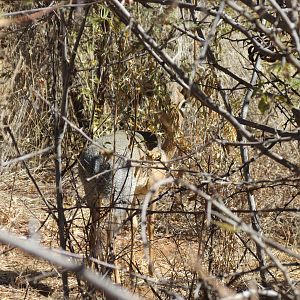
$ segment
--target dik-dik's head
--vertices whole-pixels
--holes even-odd
[[[168,158],[171,159],[174,155],[176,151],[177,147],[177,141],[182,135],[182,131],[181,131],[183,123],[186,104],[187,102],[184,95],[182,93],[182,88],[177,82],[171,82],[166,85],[167,96],[169,101],[169,107],[166,109],[161,111],[159,115],[159,121],[165,134],[164,140],[162,144],[162,148],[165,152]]]

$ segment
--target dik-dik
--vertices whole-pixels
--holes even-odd
[[[113,242],[114,236],[122,225],[127,216],[126,209],[132,205],[134,201],[134,197],[144,192],[156,181],[165,177],[165,171],[160,169],[152,169],[148,171],[143,171],[139,166],[139,161],[143,161],[153,159],[153,153],[164,162],[167,159],[164,151],[156,147],[152,149],[148,147],[143,137],[140,133],[131,134],[124,131],[118,131],[110,135],[104,136],[96,140],[97,145],[91,145],[84,151],[80,158],[80,163],[79,174],[84,186],[85,194],[85,199],[90,210],[92,223],[89,237],[90,241],[90,253],[92,257],[102,256],[104,250],[102,246],[106,242],[102,239],[108,239],[108,243]],[[111,212],[111,217],[107,226],[108,236],[104,236],[100,237],[100,232],[96,227],[101,216],[99,206],[106,206]]]
[[[83,184],[85,192],[85,199],[90,211],[92,224],[89,235],[90,249],[90,253],[92,257],[99,257],[103,259],[103,248],[104,240],[108,237],[108,243],[112,242],[123,222],[127,217],[126,209],[133,204],[135,197],[139,197],[144,196],[153,184],[157,181],[164,178],[167,173],[164,167],[166,162],[172,158],[176,149],[175,141],[176,135],[176,131],[181,127],[182,119],[180,109],[184,101],[184,97],[179,91],[178,86],[174,84],[169,84],[168,88],[171,102],[177,107],[169,114],[161,113],[161,122],[166,134],[165,142],[161,145],[151,134],[149,142],[149,136],[138,132],[132,133],[122,131],[118,131],[95,140],[95,144],[88,146],[83,152],[80,158],[79,165],[79,175]],[[101,217],[99,206],[109,207],[111,217],[109,221],[107,237],[103,236],[98,229],[98,224]],[[151,213],[148,223],[148,227],[150,247],[150,261],[153,261],[151,246],[151,241],[153,237],[153,216]],[[155,161],[153,168],[144,169],[140,162],[150,160]]]

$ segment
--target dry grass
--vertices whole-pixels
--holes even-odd
[[[160,285],[153,285],[161,295],[165,295],[163,289],[187,295],[194,276],[209,282],[212,278],[223,276],[225,283],[230,273],[257,268],[257,262],[249,252],[244,253],[247,237],[240,233],[238,238],[235,233],[216,226],[207,227],[204,214],[195,215],[187,212],[200,212],[205,210],[205,203],[187,191],[180,191],[174,187],[159,200],[158,211],[166,211],[156,215],[155,238],[153,243],[155,270],[153,279],[159,280]],[[16,249],[11,249],[7,246],[2,246],[1,274],[0,279],[0,294],[3,299],[13,299],[25,296],[29,299],[41,299],[45,297],[56,299],[61,297],[61,282],[58,271],[46,262],[31,257]],[[44,205],[32,184],[21,169],[1,176],[0,208],[0,219],[3,228],[20,235],[26,236],[30,235],[29,224],[34,220],[42,224],[48,215]],[[129,276],[129,272],[147,276],[147,263],[144,258],[144,249],[138,233],[132,242],[130,226],[128,224],[118,237],[116,254],[121,271],[122,284],[146,299],[156,299],[148,283],[141,278]],[[68,176],[64,180],[66,200],[66,217],[70,225],[71,241],[76,253],[85,255],[88,250],[86,225],[89,221],[89,211],[78,200],[73,178]],[[283,212],[281,213],[266,213],[261,215],[262,229],[267,236],[299,254],[299,214]],[[278,207],[288,202],[296,190],[291,187],[280,187],[260,189],[255,192],[258,208],[262,209]],[[50,202],[55,203],[55,192],[53,174],[50,168],[47,173],[36,172],[35,177],[42,192]],[[42,244],[48,247],[58,247],[57,225],[50,217],[40,230],[40,237]],[[232,286],[239,290],[245,288],[254,280],[260,281],[258,271],[239,277]],[[241,192],[235,196],[228,198],[227,205],[233,209],[247,208],[246,199]],[[80,295],[75,277],[70,274],[71,300]],[[283,263],[297,262],[284,253],[272,250],[273,254]],[[299,276],[299,267],[289,267],[288,272],[291,279],[296,281]],[[282,273],[274,268],[270,270],[273,277],[278,283],[284,280]],[[225,197],[232,194],[233,188],[220,186],[219,193]],[[210,273],[204,275],[198,268],[200,258],[202,268],[206,270],[210,263]],[[246,223],[250,222],[249,214],[238,214]],[[298,195],[292,203],[295,208],[300,205],[300,199]],[[35,277],[45,273],[45,278],[34,282]],[[260,162],[260,169],[263,173],[268,168],[268,164],[264,167]],[[247,245],[255,252],[254,244],[248,241]],[[83,194],[79,184],[77,183],[79,197]],[[130,260],[133,252],[134,258]],[[254,175],[259,178],[259,173]]]
[[[162,196],[158,203],[155,225],[154,256],[154,277],[149,279],[148,267],[139,233],[132,236],[130,221],[126,224],[116,241],[116,255],[119,266],[122,284],[127,288],[147,299],[157,299],[156,292],[164,299],[171,298],[170,293],[177,293],[187,298],[194,292],[199,284],[213,294],[232,293],[221,286],[226,283],[233,291],[240,291],[250,287],[255,280],[258,286],[261,282],[258,266],[255,243],[244,233],[227,226],[217,218],[213,218],[211,224],[207,224],[207,204],[205,200],[180,186],[173,186],[161,191]],[[107,24],[97,15],[105,15],[105,9],[100,4],[93,12],[81,42],[76,63],[76,74],[70,88],[70,100],[79,99],[83,105],[88,121],[94,118],[91,130],[95,135],[110,131],[114,125],[153,131],[163,135],[162,128],[157,117],[162,110],[171,109],[165,93],[164,84],[167,80],[156,62],[137,47],[138,43],[114,18],[105,20],[111,25],[109,32],[103,29]],[[57,51],[60,38],[57,34],[53,19],[45,19],[28,27],[14,27],[1,30],[0,41],[5,60],[0,58],[1,76],[0,98],[1,125],[9,125],[16,140],[21,154],[37,151],[53,144],[54,111],[52,106],[59,106],[62,92],[61,59]],[[240,153],[237,147],[222,147],[213,141],[217,138],[236,141],[236,130],[216,113],[201,105],[197,99],[189,98],[189,107],[182,132],[176,132],[180,150],[178,155],[185,158],[173,163],[173,168],[182,170],[171,174],[193,184],[211,196],[219,198],[247,224],[251,224],[251,213],[237,210],[249,210],[247,200],[247,185],[242,183]],[[299,211],[276,211],[277,208],[291,209],[300,207],[299,178],[294,176],[294,181],[271,182],[292,175],[284,168],[263,156],[251,163],[252,189],[258,210],[275,210],[260,212],[262,232],[269,238],[299,254],[300,244],[300,222]],[[30,226],[42,226],[39,234],[41,243],[47,247],[59,248],[58,228],[56,224],[21,164],[16,164],[0,170],[0,220],[2,228],[26,237],[31,234]],[[0,299],[62,299],[60,271],[48,263],[1,244],[0,283]],[[69,126],[63,142],[63,167],[67,169],[63,179],[65,213],[69,232],[68,249],[82,256],[88,256],[89,211],[82,201],[83,193],[81,185],[77,180],[76,160],[84,144],[84,138]],[[203,65],[195,74],[195,79],[201,90],[212,97],[219,105],[223,105],[217,84],[221,83],[224,87],[235,115],[239,113],[245,90],[237,88],[235,80],[212,67]],[[248,80],[252,76],[246,50],[228,40],[220,38],[211,43],[222,65],[244,80]],[[27,165],[47,201],[56,207],[54,158],[52,154],[27,161]],[[279,113],[275,105],[285,106],[284,102],[274,102],[265,115],[258,110],[259,93],[252,98],[249,119],[281,129],[285,123],[289,123],[289,130],[294,128],[289,115]],[[268,248],[281,263],[295,265],[286,267],[286,272],[294,283],[299,285],[300,272],[298,261],[283,252]],[[0,163],[18,156],[11,137],[3,129],[0,133]],[[300,154],[297,142],[284,143],[275,146],[272,150],[299,165]],[[276,267],[271,267],[268,274],[270,283],[274,289],[289,292],[282,272]],[[70,274],[71,299],[79,299],[81,296],[75,274]],[[3,11],[25,9],[21,0],[14,5],[1,0],[0,7]],[[178,48],[177,60],[189,55],[191,43]],[[69,35],[70,50],[80,18],[77,14]],[[80,128],[73,103],[69,107],[69,120]],[[227,182],[214,179],[230,169],[231,173]],[[173,16],[167,25],[162,26],[166,34],[174,21]],[[267,80],[271,66],[261,69]],[[221,24],[222,34],[228,29],[226,24]],[[159,37],[161,24],[153,33]],[[262,88],[261,93],[271,88],[270,84]],[[299,99],[292,92],[291,102]],[[250,156],[259,154],[251,148]],[[206,300],[205,293],[201,292],[199,297]],[[293,90],[286,82],[285,90]],[[147,14],[142,22],[149,23]],[[105,226],[107,220],[103,218],[101,225]],[[189,64],[181,66],[189,71]],[[98,69],[104,72],[100,79]],[[240,34],[229,36],[238,39]],[[113,45],[106,47],[109,39]],[[173,51],[173,43],[167,51]],[[267,263],[273,263],[267,256]],[[291,109],[286,105],[286,113]]]

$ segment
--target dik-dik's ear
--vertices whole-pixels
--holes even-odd
[[[185,97],[182,92],[183,89],[182,88],[177,82],[170,82],[166,84],[166,88],[168,96],[169,96],[171,105],[176,106],[174,107],[179,107],[180,103],[183,103],[181,102],[185,101]]]
[[[190,102],[187,100],[187,96],[184,90],[178,83],[174,82],[171,82],[167,83],[166,87],[170,101],[171,106],[180,113],[183,117],[185,116],[188,109],[189,105]]]

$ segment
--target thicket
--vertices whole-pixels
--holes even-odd
[[[132,299],[126,290],[148,299],[249,299],[253,297],[267,299],[300,299],[299,282],[300,236],[299,201],[299,154],[300,32],[299,5],[297,0],[275,1],[175,1],[153,0],[123,1],[1,1],[0,38],[1,121],[0,144],[3,228],[24,235],[27,220],[37,220],[39,225],[27,235],[40,232],[42,241],[40,246],[34,238],[22,242],[1,229],[0,239],[3,243],[20,248],[59,266],[57,275],[62,274],[61,288],[54,281],[47,284],[62,297],[93,297],[81,278],[94,285],[109,298],[114,290],[118,298]],[[153,277],[148,274],[143,245],[138,237],[131,238],[130,223],[119,236],[116,257],[121,268],[122,290],[100,276],[94,276],[87,270],[89,217],[77,171],[78,158],[89,137],[93,138],[121,129],[129,131],[139,130],[153,132],[164,140],[167,136],[160,118],[162,112],[172,116],[176,109],[165,86],[170,82],[178,82],[186,101],[182,128],[171,128],[177,141],[176,157],[167,165],[169,176],[173,178],[173,183],[162,188],[158,197],[155,226],[155,271]],[[21,226],[14,225],[11,200],[15,194],[21,197],[16,187],[25,186],[23,196],[30,194],[43,214],[24,217]],[[34,290],[33,280],[42,282],[46,277],[28,272],[25,283]],[[41,245],[64,249],[63,258],[51,250],[45,253]],[[16,251],[13,256],[22,263],[23,255]],[[27,205],[16,202],[16,208],[27,210]],[[6,260],[7,248],[3,248],[2,255]]]

